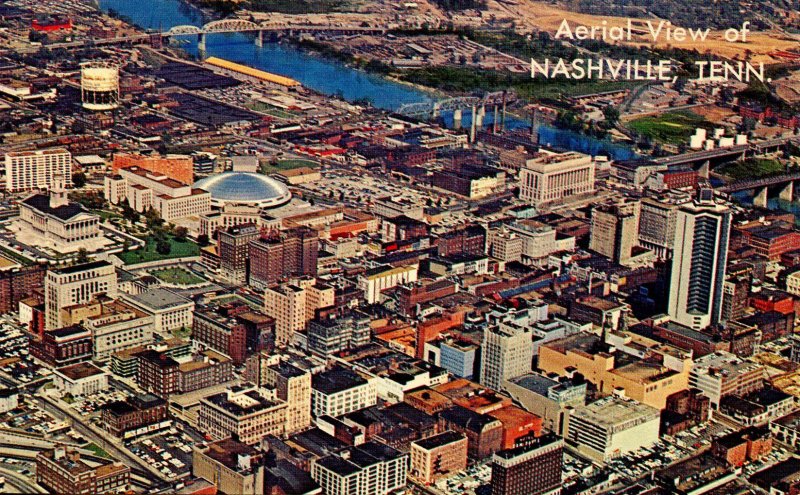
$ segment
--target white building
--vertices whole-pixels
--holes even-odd
[[[499,390],[504,381],[530,372],[532,368],[533,350],[532,334],[529,328],[510,323],[501,323],[495,326],[490,326],[484,329],[481,357],[480,383],[488,388]]]
[[[375,268],[369,269],[358,277],[358,288],[364,291],[365,297],[368,304],[372,304],[380,302],[381,291],[404,284],[417,281],[418,271],[418,266],[417,264],[403,266],[393,267],[389,265],[382,265]]]
[[[523,253],[523,239],[516,233],[511,231],[505,227],[489,231],[487,239],[487,254],[492,257],[501,261],[508,262],[520,261]]]
[[[90,213],[80,204],[69,201],[64,184],[64,176],[58,176],[52,179],[52,188],[49,194],[33,194],[19,203],[19,218],[12,226],[12,230],[20,241],[39,247],[48,247],[62,253],[73,252],[83,247],[89,251],[95,251],[103,240],[100,228],[100,217]]]
[[[45,321],[46,329],[53,329],[62,328],[65,324],[61,309],[70,306],[88,303],[101,294],[113,298],[117,298],[117,276],[114,266],[105,261],[95,261],[63,268],[52,269],[47,272],[45,279]]]
[[[694,362],[689,375],[689,387],[699,389],[705,396],[709,397],[712,407],[718,408],[722,397],[729,395],[745,395],[763,388],[766,377],[766,371],[764,366],[754,362],[746,361],[736,355],[723,351],[719,351],[700,357]]]
[[[520,199],[537,207],[541,207],[562,201],[576,195],[594,192],[595,170],[595,163],[591,156],[575,152],[550,153],[527,160],[525,166],[520,169]]]
[[[63,395],[69,394],[73,396],[86,396],[106,391],[109,387],[109,377],[108,373],[90,363],[80,363],[60,368],[53,370],[53,382],[57,390]]]
[[[154,329],[154,317],[124,302],[119,300],[108,302],[98,302],[86,304],[88,316],[81,322],[83,326],[90,330],[92,334],[94,359],[98,361],[107,361],[113,354],[129,349],[146,345],[152,342]]]
[[[668,309],[668,314],[673,321],[696,330],[700,330],[719,322],[722,311],[723,291],[732,212],[725,206],[716,204],[712,199],[682,206],[677,213]]]
[[[139,294],[133,295],[123,294],[123,299],[132,306],[154,317],[154,332],[161,334],[166,334],[173,330],[178,330],[184,328],[191,328],[193,323],[193,313],[195,305],[192,300],[170,291],[162,288],[155,288]]]
[[[787,292],[791,294],[796,296],[800,296],[800,270],[793,273],[789,274],[786,279]]]
[[[0,391],[0,413],[5,413],[12,410],[17,408],[19,405],[19,393],[17,389],[6,388],[2,388]]]
[[[521,259],[523,263],[538,265],[546,264],[550,255],[557,252],[568,251],[574,251],[575,247],[575,238],[566,236],[558,236],[556,231],[552,226],[533,220],[522,220],[508,225],[508,230],[513,234],[517,235],[522,241]]]
[[[644,447],[653,446],[659,439],[660,410],[635,401],[611,396],[573,410],[569,416],[566,439],[569,445],[578,452],[599,463],[603,463]]]
[[[306,290],[295,285],[279,285],[265,289],[264,299],[265,303],[264,310],[265,314],[275,319],[275,339],[277,345],[284,345],[292,341],[294,332],[305,329],[306,321]]]
[[[326,495],[386,495],[405,487],[409,461],[409,456],[389,446],[375,442],[368,442],[361,445],[349,448],[342,452],[313,460],[311,466],[311,476],[320,486]]]
[[[49,189],[52,185],[52,179],[58,176],[65,177],[71,177],[71,169],[72,165],[71,154],[66,149],[60,148],[30,151],[10,152],[5,154],[6,186],[6,191],[14,192],[38,189]]]
[[[184,184],[163,174],[149,171],[139,167],[134,166],[120,169],[117,175],[104,177],[104,187],[106,198],[113,204],[119,204],[126,200],[135,211],[144,212],[152,207],[159,212],[162,219],[170,222],[176,219],[203,215],[211,212],[211,193],[200,189],[193,189],[191,185]]]
[[[284,435],[286,424],[287,403],[276,398],[273,390],[254,388],[233,387],[223,392],[204,397],[200,402],[200,409],[198,415],[198,428],[217,439],[223,439],[236,435],[242,443],[250,445],[258,443],[267,435],[275,435],[279,436]]]
[[[312,377],[312,410],[315,417],[326,415],[336,417],[375,405],[377,401],[377,386],[374,379],[369,380],[360,374],[347,368],[339,366],[318,374]]]

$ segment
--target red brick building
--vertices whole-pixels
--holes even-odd
[[[275,329],[275,320],[267,315],[252,310],[248,305],[241,303],[231,303],[226,305],[199,307],[195,309],[193,323],[193,339],[231,358],[235,366],[244,363],[248,355],[267,348],[273,338]]]
[[[102,422],[104,429],[119,438],[130,438],[159,429],[163,427],[168,427],[171,423],[166,401],[153,395],[145,394],[132,397],[125,401],[116,401],[106,405],[102,410]],[[146,430],[140,433],[142,429]]]
[[[159,173],[185,184],[192,184],[194,180],[193,160],[190,156],[176,155],[168,155],[164,157],[158,156],[149,156],[136,154],[118,153],[113,156],[112,169],[115,174],[119,169],[136,166],[154,173]]]
[[[699,175],[697,171],[692,170],[690,171],[683,171],[663,172],[663,176],[664,186],[668,189],[687,188],[691,187],[696,189],[698,186]]]
[[[444,234],[435,240],[434,244],[437,248],[439,256],[445,257],[458,254],[475,255],[481,255],[485,254],[486,246],[486,231],[483,227],[476,225],[470,225],[465,228]]]
[[[319,247],[319,237],[316,230],[306,227],[299,227],[282,231],[272,231],[249,243],[247,252],[250,267],[249,274],[249,284],[257,287],[266,287],[290,276],[316,276]]]
[[[34,265],[32,266],[0,270],[0,314],[17,311],[17,306],[20,301],[30,295],[34,289],[43,287],[44,283],[44,277],[47,270],[46,265]]]
[[[763,427],[750,427],[743,430],[734,432],[716,439],[712,442],[711,451],[712,455],[727,462],[730,466],[739,467],[749,461],[753,461],[757,460],[771,452],[773,443],[772,436],[767,426]]]
[[[31,336],[30,352],[33,357],[53,367],[57,368],[91,360],[93,355],[93,344],[91,332],[87,329],[79,325],[74,325],[67,327],[46,331],[40,336]]]
[[[164,399],[170,395],[178,392],[179,376],[179,363],[167,354],[150,349],[137,353],[138,365],[138,372],[136,378],[137,383],[142,389]]]
[[[500,421],[503,426],[503,434],[502,449],[512,449],[528,442],[534,437],[540,436],[542,432],[542,418],[518,407],[511,405],[488,413],[488,415]]]
[[[414,314],[417,305],[426,303],[456,293],[456,284],[450,280],[422,280],[410,286],[406,285],[398,287],[395,292],[398,303],[398,308],[400,312],[406,315]]]

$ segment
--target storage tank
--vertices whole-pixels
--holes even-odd
[[[112,110],[118,107],[119,101],[119,68],[113,65],[104,63],[88,63],[81,66],[81,83],[82,103],[84,108],[94,111],[105,111]]]

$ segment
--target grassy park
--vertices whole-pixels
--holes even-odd
[[[178,241],[172,236],[168,236],[167,239],[170,245],[170,250],[168,254],[161,254],[156,249],[155,237],[151,236],[146,239],[146,246],[142,249],[133,250],[117,254],[118,257],[126,264],[134,264],[169,259],[199,256],[199,245],[190,241]]]
[[[303,167],[315,168],[319,168],[319,163],[313,160],[299,159],[284,159],[282,160],[278,160],[275,164],[269,163],[263,163],[261,166],[262,173],[266,174],[270,174],[282,171],[295,169]]]
[[[631,121],[627,124],[628,128],[639,133],[640,135],[648,137],[654,141],[675,145],[682,144],[688,144],[690,136],[694,134],[696,128],[701,127],[708,128],[710,125],[702,116],[686,111],[681,112],[671,112],[658,115],[644,117]]]
[[[200,278],[184,268],[176,267],[171,267],[152,271],[150,273],[157,278],[168,284],[175,285],[194,285],[203,283],[204,279]]]

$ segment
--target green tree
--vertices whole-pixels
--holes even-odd
[[[145,217],[147,225],[149,229],[154,230],[162,226],[164,222],[160,215],[158,211],[151,207],[145,212]]]
[[[86,249],[84,248],[80,248],[77,253],[76,258],[77,263],[87,263],[89,260],[88,253]]]
[[[616,107],[611,105],[606,105],[603,110],[603,114],[606,121],[612,126],[616,125],[618,121],[620,116],[620,112]]]
[[[159,239],[156,243],[156,249],[157,253],[165,256],[170,254],[171,250],[171,244],[165,240]]]
[[[85,186],[86,184],[86,175],[82,172],[77,172],[72,175],[72,182],[75,188],[81,188]]]
[[[210,240],[208,235],[206,234],[200,234],[197,239],[198,245],[202,247],[206,247],[210,244]]]
[[[181,226],[174,228],[174,239],[178,242],[184,242],[187,240],[188,234],[188,229],[185,227]]]

